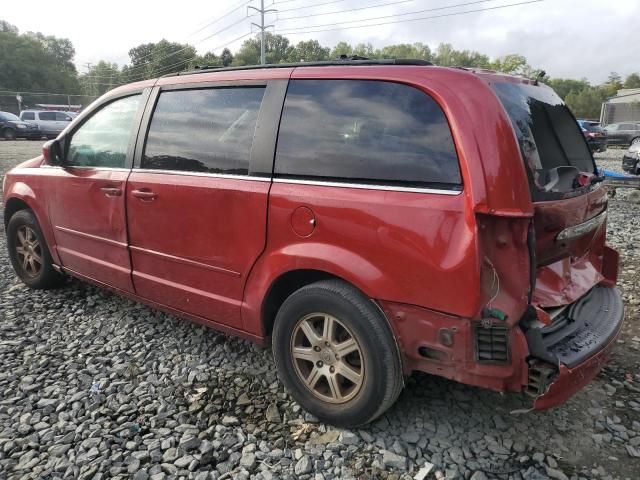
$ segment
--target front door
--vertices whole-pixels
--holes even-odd
[[[121,290],[132,292],[131,270],[126,229],[125,188],[130,169],[139,117],[139,112],[143,107],[140,94],[135,94],[109,102],[90,116],[77,128],[64,137],[65,153],[62,167],[51,167],[50,178],[51,185],[47,203],[56,241],[56,246],[63,268]]]
[[[270,177],[249,176],[251,151],[265,88],[264,84],[233,87],[160,91],[153,113],[139,167],[134,167],[127,185],[128,227],[135,289],[138,294],[153,301],[214,322],[237,328],[241,327],[240,309],[245,281],[251,267],[264,248],[266,239],[266,216]]]

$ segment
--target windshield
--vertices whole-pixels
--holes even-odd
[[[501,82],[491,84],[508,113],[512,122],[528,172],[534,200],[548,199],[565,197],[569,194],[579,194],[583,188],[578,181],[579,174],[595,174],[595,163],[580,127],[569,110],[558,96],[550,88],[531,85]]]
[[[7,121],[20,121],[20,118],[13,114],[8,112],[1,112],[0,114],[0,118]]]

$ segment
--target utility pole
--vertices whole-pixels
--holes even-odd
[[[88,62],[84,65],[86,66],[88,75],[89,91],[90,96],[93,96],[93,80],[90,80],[94,77],[90,76],[93,73],[91,72],[92,64],[91,62]]]
[[[255,26],[260,29],[261,35],[261,51],[260,60],[262,65],[266,64],[265,53],[265,30],[273,25],[265,25],[265,17],[264,19],[266,13],[277,12],[277,9],[271,9],[265,10],[264,0],[260,0],[261,5],[260,9],[249,5],[248,9],[254,10],[260,14],[261,20],[260,24],[253,23],[251,24]]]

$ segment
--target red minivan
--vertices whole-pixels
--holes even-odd
[[[532,410],[558,405],[594,378],[607,359],[623,322],[623,304],[615,287],[619,255],[605,244],[607,196],[587,145],[573,115],[550,88],[522,78],[460,68],[442,68],[418,61],[360,59],[310,64],[202,70],[118,87],[94,102],[36,157],[8,172],[4,183],[5,220],[10,256],[17,275],[31,288],[53,288],[66,273],[202,324],[264,344],[271,343],[279,376],[295,400],[322,420],[346,427],[370,422],[395,403],[407,375],[416,370],[503,392],[523,392],[530,395]]]

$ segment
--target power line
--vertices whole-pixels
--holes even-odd
[[[329,1],[313,4],[297,7],[285,9],[280,9],[279,12],[283,12],[300,10],[305,9],[312,8],[314,7],[328,5],[343,2],[347,0],[331,0]]]
[[[207,27],[215,24],[227,17],[236,11],[247,5],[254,0],[245,0],[237,6],[220,17],[205,25],[191,34],[189,34],[187,38],[189,38],[199,33]]]
[[[189,45],[170,54],[144,63],[139,65],[128,68],[125,74],[129,75],[133,75],[133,79],[130,81],[136,81],[139,79],[143,79],[146,75],[143,69],[149,65],[156,64],[180,52],[188,49],[200,44],[209,39],[224,32],[237,25],[245,21],[246,19],[252,17],[243,17],[243,18],[205,37],[191,45]],[[195,55],[186,60],[189,61],[198,55]],[[177,64],[186,63],[184,60],[177,63]]]
[[[356,11],[363,10],[406,3],[413,2],[416,0],[397,0],[397,1],[382,3],[382,4],[360,7],[337,11],[312,14],[295,16],[289,17],[278,17],[278,21],[283,20],[287,20],[320,16],[332,15],[346,13]],[[487,0],[490,1],[496,1],[494,0]],[[446,8],[452,8],[450,7],[443,7]]]
[[[319,25],[315,25],[303,27],[293,27],[291,29],[278,32],[284,35],[290,35],[342,30],[347,27],[351,29],[372,27],[398,23],[411,22],[462,15],[494,10],[523,5],[543,2],[545,0],[530,0],[516,3],[498,6],[444,14],[410,19],[396,20],[364,25],[350,25],[346,27],[338,26],[346,24],[369,21],[386,18],[392,18],[398,16],[419,13],[417,12],[379,17]],[[316,29],[324,26],[329,27],[336,26],[337,28]],[[479,0],[485,2],[494,0]],[[470,2],[473,3],[480,3],[478,2]],[[461,6],[466,4],[459,4]],[[304,31],[297,31],[302,29]]]
[[[211,22],[206,24],[197,30],[188,35],[187,39],[195,35],[203,30],[227,17],[234,12],[252,2],[254,0],[245,0],[234,8]],[[186,46],[174,51],[163,57],[145,62],[141,64],[130,67],[128,71],[136,70],[147,66],[153,63],[156,63],[188,49],[193,47],[193,45],[186,45]],[[197,45],[215,36],[244,21],[248,17],[243,17],[243,18],[222,29],[215,32],[194,43]],[[138,61],[154,55],[154,51],[139,58]],[[103,78],[111,78],[108,76],[100,76]]]

